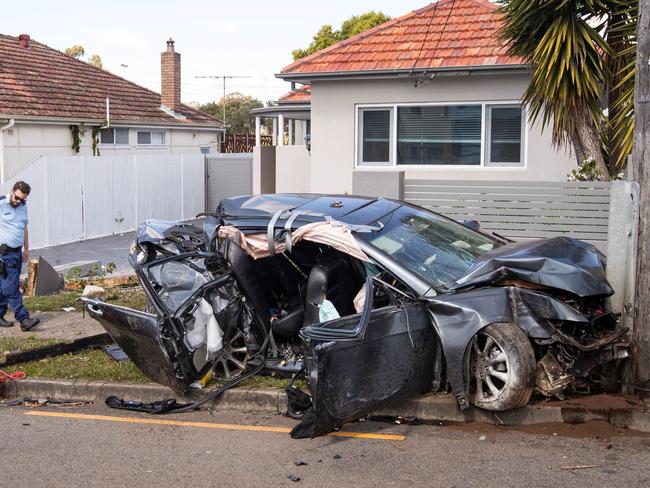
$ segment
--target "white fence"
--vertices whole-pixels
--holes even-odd
[[[204,156],[199,154],[193,155],[150,155],[85,157],[81,156],[59,157],[42,157],[0,186],[1,193],[6,195],[17,180],[25,180],[33,188],[28,199],[30,248],[39,248],[134,230],[145,219],[183,220],[192,218],[205,210],[205,169]]]
[[[252,163],[253,157],[252,153],[225,153],[221,154],[214,154],[206,157],[206,175],[207,181],[206,185],[207,191],[206,197],[207,205],[207,211],[212,212],[216,211],[217,206],[222,199],[237,196],[244,195],[252,193]]]
[[[607,241],[610,197],[610,183],[600,182],[457,181],[437,180],[420,180],[406,179],[404,183],[404,200],[426,207],[459,221],[473,219],[479,221],[482,229],[489,232],[495,232],[514,239],[551,237],[565,235],[593,242],[604,250]]]

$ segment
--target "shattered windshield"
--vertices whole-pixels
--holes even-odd
[[[370,233],[359,233],[355,235],[385,252],[406,267],[434,285],[442,285],[450,283],[463,276],[479,256],[497,247],[497,242],[460,224],[442,217],[407,206],[402,206],[379,220],[384,226],[381,230]]]
[[[192,257],[181,260],[172,260],[150,266],[148,272],[151,281],[158,294],[170,311],[176,311],[196,290],[209,281],[213,279],[209,272],[206,269],[203,258]]]

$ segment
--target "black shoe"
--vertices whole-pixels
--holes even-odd
[[[40,319],[36,318],[27,318],[20,322],[20,326],[22,331],[27,331],[31,329],[40,323]]]
[[[0,316],[0,327],[12,327],[14,326],[14,322],[6,320],[4,317],[5,316]]]

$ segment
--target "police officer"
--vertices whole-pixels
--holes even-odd
[[[4,318],[8,305],[12,308],[15,317],[20,323],[21,331],[27,331],[40,323],[39,318],[30,318],[29,313],[23,304],[19,288],[19,279],[22,265],[20,261],[27,262],[29,258],[28,231],[28,215],[26,201],[31,189],[25,181],[19,181],[14,184],[11,192],[5,196],[0,196],[0,327],[12,327],[14,323]]]

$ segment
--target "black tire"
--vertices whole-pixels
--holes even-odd
[[[468,350],[467,361],[469,383],[469,400],[475,406],[486,410],[499,411],[521,408],[529,402],[534,389],[536,365],[533,349],[526,333],[513,323],[494,323],[478,332],[471,342]]]

